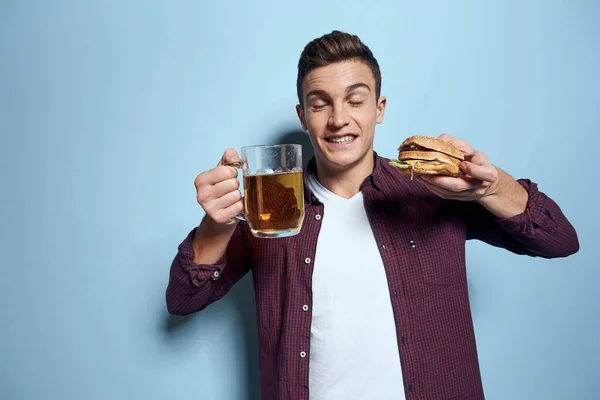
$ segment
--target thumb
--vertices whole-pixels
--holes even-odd
[[[229,163],[233,163],[240,162],[242,161],[239,156],[236,149],[232,148],[230,148],[226,150],[218,164],[218,166],[221,166]]]

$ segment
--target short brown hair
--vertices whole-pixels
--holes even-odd
[[[362,42],[358,36],[335,30],[330,33],[313,40],[307,44],[301,54],[298,65],[297,88],[297,92],[300,104],[303,105],[302,90],[302,83],[307,74],[314,69],[334,63],[347,60],[358,59],[366,64],[372,72],[375,79],[375,84],[376,98],[379,99],[381,88],[381,75],[379,66],[377,61],[368,47]]]

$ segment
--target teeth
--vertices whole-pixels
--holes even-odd
[[[350,143],[354,138],[353,136],[349,135],[346,136],[338,138],[329,138],[328,140],[331,142],[339,144],[343,144]]]

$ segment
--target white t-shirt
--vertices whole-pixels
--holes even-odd
[[[310,400],[361,400],[365,399],[390,400],[405,399],[400,359],[390,294],[383,263],[365,211],[362,192],[349,199],[337,196],[322,186],[313,175],[308,175],[308,186],[325,206],[318,240],[312,281],[313,303],[310,346],[309,385]]]

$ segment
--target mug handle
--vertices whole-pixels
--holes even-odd
[[[232,219],[230,223],[227,224],[232,224],[236,222],[236,220],[246,221],[245,216],[245,211],[242,211]],[[229,163],[225,163],[221,165],[227,166],[234,167],[234,168],[242,170],[242,163],[240,162],[233,162]]]

